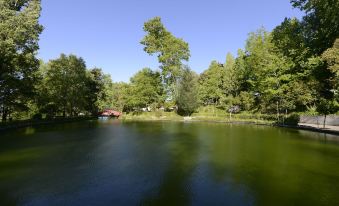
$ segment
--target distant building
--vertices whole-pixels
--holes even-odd
[[[119,117],[123,114],[120,112],[116,111],[112,109],[106,109],[102,112],[101,112],[100,116],[113,117]]]

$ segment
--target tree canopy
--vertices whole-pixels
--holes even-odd
[[[198,75],[187,67],[186,66],[183,70],[183,74],[180,80],[179,79],[178,90],[178,95],[176,99],[176,101],[178,108],[178,113],[182,115],[189,116],[197,109],[199,105],[198,90]]]
[[[130,80],[130,84],[129,91],[130,95],[128,98],[128,104],[129,108],[139,108],[137,109],[148,107],[154,104],[160,104],[163,100],[163,90],[160,73],[152,71],[150,68],[144,68],[133,76]]]
[[[177,108],[177,112],[182,115],[191,115],[200,107],[215,107],[226,112],[243,112],[268,114],[280,118],[282,114],[306,112],[310,109],[324,115],[338,112],[339,88],[339,0],[291,0],[292,6],[306,12],[302,19],[286,18],[271,31],[261,28],[250,33],[245,43],[245,48],[238,50],[237,55],[227,53],[225,60],[211,62],[208,68],[200,74],[197,74],[184,64],[190,60],[190,52],[188,43],[172,34],[164,25],[160,17],[155,17],[145,22],[143,28],[145,35],[141,41],[146,53],[157,56],[159,68],[143,68],[131,77],[129,82],[113,82],[111,77],[99,68],[87,68],[85,60],[79,56],[61,54],[60,57],[45,63],[37,59],[38,41],[43,28],[39,23],[41,4],[40,0],[0,0],[0,113],[4,122],[13,114],[19,114],[30,110],[30,117],[36,113],[52,118],[60,116],[96,115],[105,109],[113,109],[125,112],[141,111],[145,107],[154,110]]]
[[[0,0],[0,37],[0,93],[0,112],[2,115],[2,120],[5,121],[10,113],[15,110],[28,110],[27,103],[34,95],[34,85],[37,80],[35,74],[39,66],[39,62],[36,56],[36,52],[39,48],[38,44],[39,36],[43,28],[39,23],[41,8],[39,0],[22,0],[20,1]]]
[[[151,19],[144,24],[144,30],[146,33],[145,37],[142,39],[141,44],[144,45],[144,51],[151,55],[155,54],[157,55],[161,70],[162,78],[167,88],[169,94],[173,99],[173,94],[175,85],[178,78],[180,78],[182,65],[182,61],[188,61],[190,57],[190,53],[189,46],[183,39],[176,37],[166,29],[162,22],[160,17],[156,17]]]

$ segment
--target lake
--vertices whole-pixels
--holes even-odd
[[[216,123],[158,122],[124,122],[116,120],[107,121],[88,121],[66,124],[43,126],[0,132],[0,205],[32,205],[36,206],[57,205],[161,205],[275,205],[306,205],[339,205],[339,137],[311,132],[265,126],[247,125],[233,125]]]

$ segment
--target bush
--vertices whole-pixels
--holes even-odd
[[[40,113],[36,113],[38,114],[34,114],[32,118],[34,120],[42,120],[42,114]]]
[[[287,125],[297,126],[300,120],[300,115],[295,113],[294,113],[292,114],[291,114],[285,119],[284,123]]]

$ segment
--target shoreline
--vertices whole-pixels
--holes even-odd
[[[119,121],[126,121],[149,122],[199,122],[229,124],[249,125],[270,126],[274,127],[287,128],[301,130],[314,132],[335,135],[339,137],[339,130],[335,130],[326,128],[321,128],[309,126],[301,125],[285,125],[277,124],[272,121],[264,120],[243,120],[239,119],[231,120],[223,120],[210,118],[204,119],[197,119],[191,118],[187,119],[183,118],[161,118],[157,117],[147,118],[143,117],[131,118],[130,116],[127,118],[122,117]],[[44,125],[48,125],[68,123],[84,121],[91,120],[97,120],[97,117],[75,117],[71,118],[65,118],[46,120],[28,120],[18,121],[14,122],[0,123],[0,132],[29,127]]]
[[[339,131],[326,128],[319,128],[310,126],[300,125],[287,125],[277,124],[271,121],[263,120],[239,120],[239,119],[231,121],[227,120],[199,119],[193,120],[195,119],[184,120],[186,119],[175,119],[163,118],[165,119],[157,118],[128,118],[126,119],[120,119],[123,121],[130,121],[151,122],[161,121],[168,122],[200,122],[213,123],[234,124],[254,125],[267,126],[277,127],[308,131],[326,134],[336,135],[339,139]]]
[[[0,132],[7,131],[15,129],[19,129],[24,128],[37,126],[44,125],[48,125],[59,124],[75,122],[91,120],[98,119],[95,117],[73,117],[71,118],[59,118],[47,120],[26,120],[16,121],[10,122],[10,121],[3,123],[5,122],[0,123]]]
[[[139,118],[135,119],[121,119],[121,121],[134,121],[139,122],[137,121],[144,122],[198,122],[215,123],[234,124],[246,124],[259,125],[274,126],[274,123],[266,122],[256,122],[255,120],[251,121],[246,120],[242,121],[241,120],[233,121],[211,120],[213,119],[207,120],[189,120],[171,119],[142,119]]]

